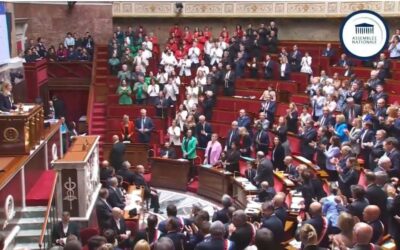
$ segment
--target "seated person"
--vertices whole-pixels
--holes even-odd
[[[107,202],[113,207],[117,207],[121,209],[124,209],[126,205],[125,203],[125,199],[124,195],[121,190],[118,186],[118,180],[116,177],[112,177],[109,181],[109,186],[108,191],[109,189],[109,195],[107,199]]]
[[[175,151],[174,147],[172,147],[170,142],[166,141],[168,142],[165,142],[164,147],[160,149],[160,157],[168,159],[177,159],[176,151]]]
[[[276,194],[274,187],[270,187],[267,181],[262,181],[260,185],[261,189],[257,196],[257,201],[260,202],[271,201],[274,197]]]
[[[70,214],[67,210],[62,213],[62,220],[56,224],[54,225],[52,233],[52,241],[54,244],[63,246],[66,242],[66,238],[71,235],[75,235],[77,237],[81,236],[80,235],[79,226],[77,223],[73,222],[70,221]]]
[[[122,167],[118,170],[116,174],[122,178],[122,180],[130,185],[133,185],[135,182],[135,174],[130,170],[131,166],[131,165],[128,161],[124,161],[122,164]]]
[[[0,111],[5,112],[11,112],[9,111],[14,110],[17,108],[14,104],[13,102],[12,91],[12,84],[7,82],[6,82],[2,84],[2,85],[0,93]]]
[[[136,186],[142,186],[144,189],[144,196],[145,200],[150,198],[151,202],[150,207],[153,208],[155,213],[159,213],[159,207],[160,209],[159,201],[159,197],[157,191],[149,186],[149,184],[145,181],[144,176],[143,177],[145,171],[143,165],[138,165],[135,170],[135,182]]]

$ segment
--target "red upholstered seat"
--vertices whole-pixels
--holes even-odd
[[[138,222],[135,220],[127,220],[125,221],[127,230],[130,230],[131,231],[131,235],[135,235],[138,230]]]
[[[144,178],[147,183],[150,183],[152,175],[151,173],[146,173],[145,175],[144,173]]]
[[[195,180],[187,186],[187,190],[188,192],[197,193],[198,189],[198,184],[199,186],[198,180]]]
[[[82,244],[82,245],[86,245],[88,241],[92,236],[99,235],[99,230],[97,228],[89,227],[91,228],[86,228],[81,230],[80,233],[80,237]]]
[[[364,170],[361,170],[359,176],[358,186],[359,185],[360,185],[366,188],[367,186],[366,178]]]

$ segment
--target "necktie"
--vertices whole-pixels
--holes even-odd
[[[324,126],[325,118],[326,117],[322,116],[320,124],[320,126]]]
[[[144,128],[145,118],[142,118],[141,127],[143,130]]]
[[[265,109],[267,112],[269,107],[270,102],[268,102]]]
[[[231,131],[228,142],[229,147],[231,144],[234,131]]]

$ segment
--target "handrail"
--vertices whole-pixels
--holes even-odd
[[[92,121],[92,114],[95,95],[95,87],[97,62],[97,54],[98,48],[99,47],[95,46],[93,54],[92,67],[92,77],[90,86],[89,91],[88,102],[86,115],[86,119],[88,127],[88,134],[91,134],[92,126],[91,127]]]
[[[44,221],[42,227],[40,236],[39,241],[39,248],[42,249],[44,239],[46,230],[51,209],[54,197],[56,186],[58,178],[58,172],[55,173],[55,178],[53,183],[49,199],[46,210]]]

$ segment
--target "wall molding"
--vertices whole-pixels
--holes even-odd
[[[233,2],[225,1],[216,1],[212,2],[200,1],[183,1],[184,8],[182,13],[178,15],[175,11],[175,1],[168,1],[148,2],[144,1],[128,2],[113,2],[112,11],[113,17],[160,17],[169,18],[173,17],[188,18],[207,18],[211,17],[226,18],[238,17],[259,18],[272,18],[276,17],[283,18],[301,18],[344,17],[354,11],[364,9],[375,11],[385,17],[397,17],[400,12],[400,5],[399,0],[393,0],[377,1],[367,0],[361,1],[357,0],[337,1],[326,0],[324,1],[317,0],[299,1],[277,1],[271,0],[269,1],[237,1]]]

